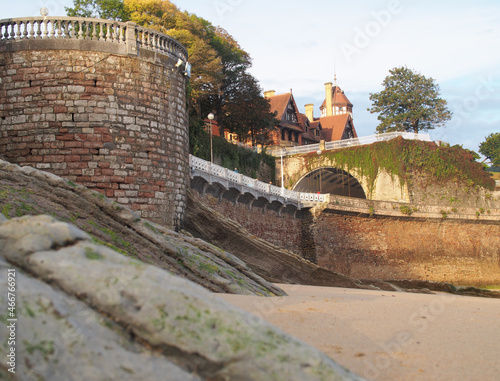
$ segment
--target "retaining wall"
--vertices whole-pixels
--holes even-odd
[[[187,52],[179,43],[167,36],[138,27],[132,23],[97,24],[101,20],[70,18],[61,18],[47,22],[33,19],[19,19],[16,23],[34,31],[33,35],[16,35],[13,20],[2,20],[0,47],[0,154],[12,163],[31,166],[51,172],[99,191],[120,203],[128,205],[147,218],[170,227],[177,226],[183,217],[186,203],[185,191],[189,185],[188,134],[185,87],[186,79],[179,61],[187,62]],[[60,29],[52,34],[36,33],[37,24],[44,31],[51,31],[51,25]],[[92,28],[98,31],[110,31],[114,33],[92,36],[90,32]],[[88,30],[87,35],[78,34],[82,30]]]

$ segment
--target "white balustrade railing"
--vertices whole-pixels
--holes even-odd
[[[200,171],[212,175],[216,176],[222,179],[254,189],[259,192],[270,195],[282,197],[288,200],[299,202],[324,202],[328,200],[328,195],[324,194],[307,193],[297,192],[269,184],[238,173],[213,163],[204,160],[190,154],[190,167],[194,170]]]
[[[389,133],[379,134],[357,138],[346,139],[338,141],[325,142],[325,150],[331,150],[366,145],[382,141],[388,141],[398,137],[402,137],[405,139],[410,140],[431,141],[429,134],[417,133],[419,134],[404,132],[393,132]],[[267,148],[266,152],[270,155],[278,157],[282,155],[284,156],[309,153],[320,151],[320,144],[312,144],[308,145],[291,147],[283,147],[275,146]]]
[[[110,20],[76,17],[41,17],[36,17],[5,19],[0,20],[0,42],[13,42],[26,40],[59,39],[100,41],[126,45],[132,49],[142,48],[159,52],[171,54],[187,62],[188,53],[185,47],[172,37],[154,30],[142,27],[132,22],[121,22]]]

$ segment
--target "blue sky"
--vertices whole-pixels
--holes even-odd
[[[179,8],[196,14],[226,29],[253,58],[252,74],[259,80],[263,89],[283,93],[292,90],[301,112],[307,103],[315,103],[315,115],[319,117],[319,108],[324,98],[324,83],[332,81],[336,70],[339,85],[354,105],[354,124],[360,136],[373,135],[378,123],[376,116],[366,111],[371,105],[368,94],[382,90],[381,84],[391,68],[404,65],[428,77],[434,78],[441,88],[441,96],[447,101],[455,116],[445,127],[430,131],[432,139],[458,144],[477,151],[479,143],[490,133],[500,131],[500,0],[488,0],[465,1],[459,0],[354,0],[349,2],[336,0],[327,1],[321,0],[173,0]],[[64,0],[29,0],[15,2],[0,0],[1,18],[36,16],[41,6],[48,7],[51,15],[65,15],[64,6],[72,6],[73,2]]]

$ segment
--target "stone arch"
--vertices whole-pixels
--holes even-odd
[[[309,193],[314,193],[318,192],[365,199],[367,198],[367,192],[364,188],[361,181],[347,171],[331,166],[325,166],[327,167],[316,168],[302,176],[293,187],[294,191]]]

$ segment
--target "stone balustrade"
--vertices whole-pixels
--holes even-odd
[[[429,134],[420,133],[396,132],[391,132],[389,133],[385,133],[336,141],[326,142],[324,144],[314,144],[290,147],[282,147],[278,146],[270,147],[266,150],[267,154],[277,157],[294,155],[299,154],[303,154],[326,150],[333,150],[371,144],[383,141],[388,141],[398,137],[402,137],[405,139],[410,140],[431,141]]]
[[[275,186],[243,175],[213,163],[204,160],[190,154],[190,164],[192,171],[199,171],[207,174],[212,175],[235,184],[241,185],[249,189],[255,190],[257,192],[261,193],[263,197],[267,198],[280,197],[286,200],[297,202],[300,205],[310,202],[317,203],[328,201],[328,195],[326,194],[306,193],[298,192]]]
[[[136,55],[141,48],[151,51],[179,58],[186,64],[188,55],[186,48],[173,38],[167,35],[154,30],[142,27],[133,22],[122,22],[101,19],[74,17],[41,17],[34,17],[6,19],[0,20],[0,44],[9,44],[30,41],[75,41],[98,42],[122,46],[127,54]],[[66,50],[67,44],[60,47]]]

